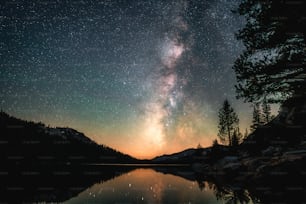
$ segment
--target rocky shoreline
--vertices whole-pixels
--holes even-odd
[[[233,147],[219,145],[215,145],[210,148],[200,150],[199,156],[203,158],[192,164],[193,171],[205,180],[211,181],[217,185],[218,191],[235,197],[243,203],[248,202],[252,194],[253,203],[259,202],[262,203],[306,203],[306,152],[306,106],[303,100],[284,103],[278,116],[268,124],[262,126],[257,129],[244,140],[240,145]]]

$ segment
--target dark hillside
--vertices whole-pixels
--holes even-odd
[[[0,114],[0,159],[2,163],[31,165],[38,164],[68,164],[95,163],[128,163],[137,161],[137,160],[110,148],[106,146],[97,144],[82,133],[70,128],[54,128],[46,127],[44,124],[25,121],[12,117],[2,111]]]

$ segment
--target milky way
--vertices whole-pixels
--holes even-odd
[[[225,98],[229,99],[240,116],[242,129],[249,125],[251,111],[248,105],[236,100],[234,91],[235,77],[231,66],[243,48],[241,43],[236,40],[234,34],[243,26],[244,20],[232,12],[238,5],[239,0],[190,0],[175,0],[169,1],[155,0],[105,1],[52,1],[36,3],[26,1],[5,1],[1,3],[0,82],[1,89],[0,102],[1,108],[11,114],[28,120],[41,121],[52,126],[68,126],[83,132],[98,143],[105,144],[140,158],[148,158],[159,154],[170,153],[198,145],[209,146],[217,133],[217,111]]]

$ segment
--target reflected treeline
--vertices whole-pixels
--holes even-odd
[[[214,193],[217,199],[217,200],[221,200],[225,201],[226,204],[233,204],[246,203],[250,203],[251,201],[254,203],[260,203],[258,199],[254,197],[252,197],[247,189],[236,186],[231,186],[223,184],[218,183],[214,183],[211,181],[197,181],[200,189],[202,190],[205,189],[209,189],[213,190]]]
[[[250,203],[306,203],[306,185],[305,181],[306,173],[304,177],[295,177],[290,175],[282,174],[276,175],[276,172],[272,173],[269,177],[264,180],[260,180],[255,183],[249,183],[248,181],[240,182],[232,182],[231,179],[226,179],[222,176],[218,177],[210,175],[212,173],[204,174],[195,173],[190,167],[169,168],[159,167],[153,169],[162,173],[175,175],[191,181],[196,181],[200,190],[212,189],[217,199],[225,201],[227,204]]]
[[[23,167],[16,165],[18,166],[1,167],[0,176],[0,195],[0,203],[21,203],[54,202],[63,202],[77,195],[93,185],[97,183],[101,183],[109,180],[135,169],[135,168],[126,166],[122,167],[102,166],[41,166]]]

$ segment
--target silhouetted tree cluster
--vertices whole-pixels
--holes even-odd
[[[242,138],[242,135],[239,130],[239,127],[234,130],[231,142],[232,147],[233,146],[237,146],[239,145]]]
[[[251,131],[253,131],[257,129],[258,127],[268,123],[274,118],[271,113],[271,107],[267,101],[267,100],[264,99],[262,103],[255,103],[253,106],[253,115],[251,127],[250,126]]]
[[[262,104],[263,120],[263,121],[265,124],[270,122],[273,118],[273,116],[271,114],[271,107],[267,101],[268,100],[264,99]]]
[[[258,103],[257,103],[253,105],[253,113],[252,118],[253,116],[252,120],[252,124],[250,128],[252,132],[253,131],[256,130],[258,127],[262,125],[262,121],[261,119],[262,117],[260,107]]]
[[[218,135],[218,136],[223,143],[228,143],[230,147],[231,146],[240,142],[241,134],[239,131],[239,120],[237,115],[234,110],[230,105],[228,100],[225,100],[222,107],[220,109],[218,113],[219,121],[218,130],[219,128]]]
[[[265,98],[270,102],[281,102],[293,96],[306,96],[306,70],[305,65],[306,61],[305,42],[305,34],[306,22],[304,18],[305,10],[305,1],[289,1],[267,0],[243,0],[238,9],[238,13],[246,18],[246,25],[237,34],[237,39],[242,40],[246,49],[235,62],[233,68],[236,72],[237,82],[236,88],[238,96],[243,98],[247,101],[256,103],[261,101]]]

